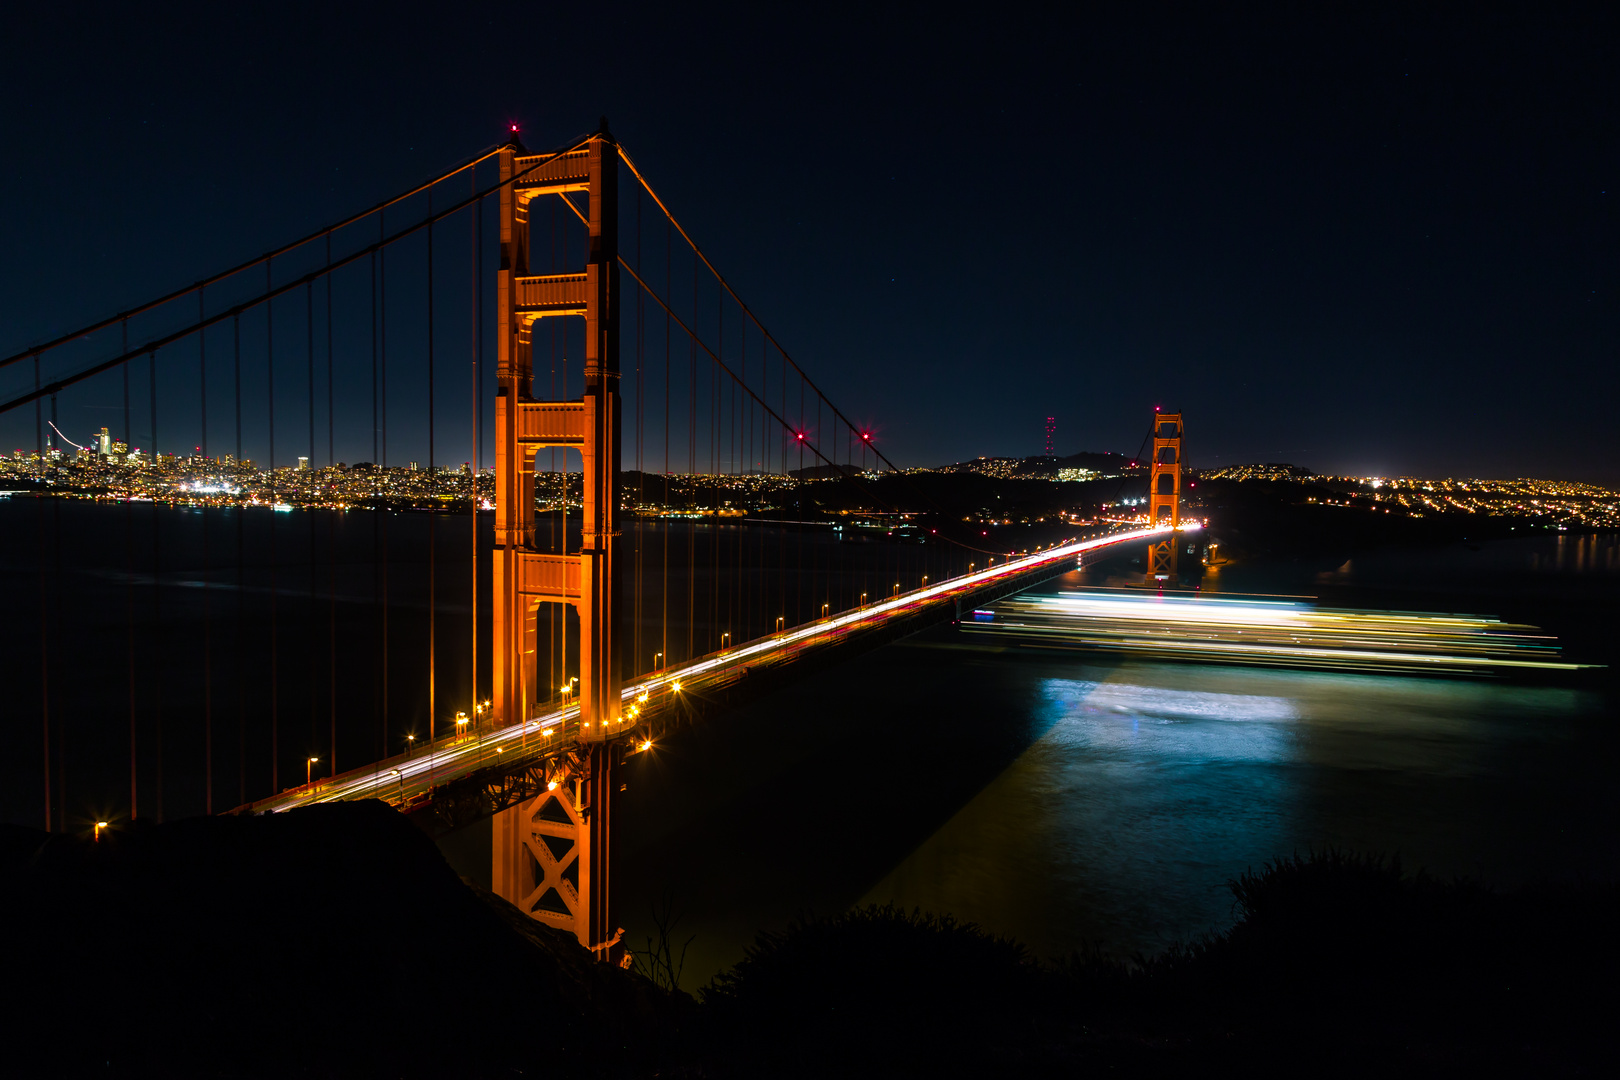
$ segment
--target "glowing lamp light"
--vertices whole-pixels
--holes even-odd
[[[547,790],[555,790],[559,785],[558,781],[554,780],[550,780],[547,785]]]

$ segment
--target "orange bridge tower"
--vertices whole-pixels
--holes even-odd
[[[600,131],[575,149],[556,155],[529,155],[516,142],[500,151],[500,263],[497,288],[498,385],[495,415],[496,483],[492,680],[494,721],[503,726],[526,722],[553,688],[537,686],[535,615],[540,603],[572,604],[578,613],[579,734],[567,780],[494,817],[492,889],[540,921],[574,932],[582,944],[604,956],[619,938],[609,910],[609,826],[618,747],[604,739],[620,720],[621,679],[613,636],[616,575],[614,553],[619,492],[620,440],[617,194],[619,151],[604,121]],[[552,554],[535,550],[534,453],[545,446],[578,449],[583,467],[582,540],[578,553]],[[529,273],[529,206],[534,199],[579,192],[588,198],[589,256],[584,272],[538,275]],[[585,318],[584,397],[575,401],[535,401],[532,396],[532,329],[537,320],[555,317]]]
[[[1183,434],[1182,413],[1157,413],[1154,422],[1150,467],[1148,507],[1150,528],[1179,528],[1179,498],[1181,489]],[[1166,536],[1150,542],[1145,584],[1176,583],[1179,536],[1172,532]]]

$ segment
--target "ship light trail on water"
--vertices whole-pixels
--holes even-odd
[[[1032,646],[1134,652],[1172,659],[1383,672],[1500,675],[1524,670],[1573,671],[1590,666],[1564,661],[1555,638],[1531,626],[1505,623],[1488,616],[1320,608],[1302,600],[1206,596],[1189,597],[1148,595],[1124,591],[1086,591],[1005,599],[963,621],[964,632]]]

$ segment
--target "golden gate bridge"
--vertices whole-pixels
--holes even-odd
[[[206,497],[203,501],[204,678],[200,746],[187,746],[163,745],[163,687],[138,685],[133,585],[127,586],[129,815],[137,815],[144,784],[162,817],[163,765],[183,759],[204,773],[204,812],[223,808],[215,778],[237,757],[239,812],[269,812],[335,799],[382,798],[442,830],[493,815],[494,891],[608,959],[619,951],[610,884],[612,807],[622,764],[674,728],[867,648],[1028,588],[1113,545],[1149,541],[1148,582],[1174,578],[1183,437],[1180,414],[1155,416],[1147,527],[1118,526],[1021,552],[997,551],[933,529],[928,544],[891,544],[882,563],[859,571],[787,559],[789,527],[804,524],[808,474],[832,477],[884,505],[875,477],[903,475],[864,426],[833,402],[768,330],[679,222],[603,121],[600,129],[548,153],[530,153],[513,129],[507,141],[374,207],[224,272],[1,360],[33,381],[0,403],[0,416],[33,405],[38,461],[48,489],[62,456],[44,441],[75,393],[122,394],[123,439],[143,403],[151,445],[143,469],[160,466],[159,421],[193,436],[192,474],[233,475],[244,503],[310,507],[302,658],[290,646],[292,591],[277,580],[276,526],[271,522],[268,657],[254,657],[237,626],[235,747],[212,685],[230,650],[214,641]],[[335,477],[339,425],[370,429],[373,536],[381,575],[369,735],[338,707],[337,563],[330,555],[325,702],[318,700],[316,508],[344,505]],[[389,638],[388,472],[391,402],[395,444],[425,445],[428,469],[409,497],[429,507],[424,653],[401,660]],[[452,394],[458,450],[468,447],[466,517],[473,558],[457,588],[472,607],[470,640],[440,641],[438,522],[458,517],[461,498],[438,464]],[[68,825],[61,758],[66,721],[51,692],[91,663],[53,651],[41,634],[41,733],[46,827]],[[722,506],[685,506],[670,490],[697,476],[766,516],[775,500],[777,552],[753,547]],[[314,752],[293,751],[286,727],[299,708],[280,689],[288,668],[303,668]],[[162,627],[162,555],[156,523],[151,530],[150,626]],[[493,423],[493,529],[479,520],[483,445]],[[451,652],[471,668],[455,699],[440,699],[440,669]],[[134,451],[126,447],[119,472],[129,548]],[[267,791],[249,792],[248,749],[267,756]],[[765,500],[748,495],[768,476],[802,481]],[[487,637],[477,608],[482,574],[491,582]],[[389,712],[402,713],[426,710],[426,739]],[[239,510],[234,554],[239,592],[246,562]],[[263,446],[265,470],[246,474],[246,444]],[[448,268],[465,268],[465,293],[447,294]],[[297,468],[286,466],[288,425],[299,433]],[[250,706],[242,689],[251,668],[263,683]],[[288,389],[303,391],[301,415],[287,416]],[[327,469],[314,466],[324,412]],[[700,567],[694,529],[711,529]],[[268,741],[249,735],[250,712],[268,730]],[[413,683],[404,708],[396,698],[401,677]],[[407,374],[413,412],[399,411]]]

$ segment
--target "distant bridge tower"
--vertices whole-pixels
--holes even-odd
[[[1184,429],[1180,413],[1168,414],[1160,413],[1155,416],[1150,467],[1149,500],[1149,520],[1151,527],[1178,527]],[[1164,538],[1150,542],[1146,584],[1176,583],[1179,537],[1173,532]]]
[[[617,226],[618,147],[604,124],[581,148],[553,157],[527,154],[517,141],[500,151],[500,262],[497,287],[496,511],[494,566],[493,710],[497,725],[523,723],[554,688],[538,686],[535,633],[537,607],[543,603],[572,604],[578,611],[580,736],[569,773],[535,799],[498,814],[493,825],[493,889],[537,919],[575,933],[584,946],[603,952],[618,940],[609,909],[609,825],[617,747],[604,738],[620,724],[621,680],[613,637],[616,574],[613,555],[619,497],[620,436]],[[535,550],[534,454],[541,447],[575,448],[581,452],[583,469],[582,541],[579,553],[551,554]],[[530,275],[529,203],[536,198],[583,191],[588,201],[589,256],[584,272]],[[543,402],[532,399],[532,327],[541,318],[570,316],[585,318],[584,397],[578,401]]]

